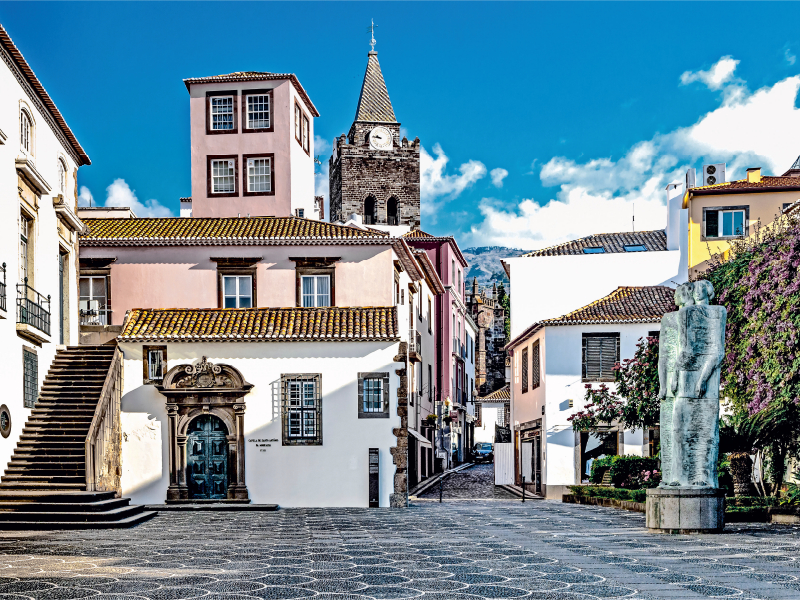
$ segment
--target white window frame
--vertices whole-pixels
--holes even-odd
[[[271,126],[271,109],[270,96],[267,92],[263,94],[247,94],[245,97],[245,103],[247,114],[247,128],[255,130],[264,129],[269,129]],[[251,97],[253,99],[261,99],[260,102],[265,105],[266,109],[265,111],[259,110],[251,110],[250,101]],[[254,121],[251,115],[256,114],[266,113],[266,125],[254,125]],[[263,119],[259,119],[259,121],[264,121]]]
[[[310,146],[309,142],[310,136],[310,120],[308,116],[303,113],[302,118],[302,146],[305,152],[308,153],[310,152]]]
[[[272,191],[272,180],[271,176],[272,172],[272,159],[269,157],[255,157],[247,159],[247,191],[253,193],[267,193]],[[266,177],[267,189],[253,189],[253,179],[257,177]],[[256,161],[264,161],[266,164],[266,173],[254,173],[253,169],[257,168]]]
[[[363,379],[363,389],[362,412],[366,414],[382,413],[385,412],[384,404],[383,385],[385,380],[381,377],[367,377]]]
[[[224,159],[210,159],[211,179],[211,190],[212,194],[227,194],[236,192],[236,175],[235,160],[233,159],[228,158]],[[221,163],[227,163],[227,167],[230,171],[227,174],[221,175],[216,174],[216,166]],[[230,178],[232,189],[217,189],[217,186],[220,180]]]
[[[330,275],[301,275],[301,303],[302,307],[325,307],[330,306],[331,290],[331,279]],[[319,290],[319,284],[320,280],[327,280],[327,293],[322,294]],[[313,288],[312,293],[306,293],[306,281],[311,279]],[[311,303],[306,303],[309,299]]]
[[[20,112],[20,147],[26,154],[33,154],[33,121],[28,111],[21,107]]]
[[[730,210],[718,210],[718,238],[734,238],[743,237],[747,226],[746,219],[746,213],[744,209],[734,209]],[[741,232],[737,233],[733,230],[733,216],[732,219],[732,233],[728,234],[724,234],[724,215],[729,214],[733,215],[737,213],[742,213],[742,228]]]
[[[251,275],[222,275],[222,304],[223,308],[253,308],[253,279]],[[249,283],[249,294],[242,293],[242,280],[247,280]],[[229,280],[233,280],[235,289],[233,294],[228,294],[227,283]],[[247,307],[242,305],[242,300],[245,298],[249,300]],[[228,299],[233,299],[235,306],[228,306]]]
[[[81,324],[88,325],[110,325],[110,311],[108,305],[108,293],[109,277],[104,275],[81,275],[79,278],[79,307],[82,312],[81,317]],[[83,280],[88,280],[89,294],[87,295],[80,294],[80,285]],[[103,294],[95,293],[95,281],[103,280]]]
[[[213,131],[231,131],[235,129],[235,113],[234,106],[235,102],[233,94],[224,96],[211,96],[210,101],[210,109],[209,118],[210,120],[209,129]],[[228,106],[216,106],[215,102],[228,101],[230,110],[221,111],[220,108],[228,108]],[[223,116],[230,115],[230,121],[222,120],[218,122],[214,119],[217,116],[225,117]],[[230,125],[229,127],[217,126],[219,125]]]
[[[26,279],[29,279],[30,243],[31,232],[33,220],[28,217],[24,214],[20,212],[20,225],[19,229],[20,241],[20,282],[24,284]],[[32,281],[28,283],[32,286]]]
[[[155,380],[163,380],[166,371],[163,359],[164,351],[161,349],[148,349],[147,363],[148,365],[148,379],[152,381]]]
[[[62,194],[66,195],[67,191],[66,178],[66,174],[67,170],[63,159],[59,158],[57,160],[57,164],[58,182],[59,190]]]

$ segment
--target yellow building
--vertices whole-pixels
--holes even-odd
[[[759,221],[763,226],[771,223],[787,206],[800,199],[800,156],[783,176],[763,176],[760,168],[748,169],[746,179],[687,189],[682,206],[688,209],[689,232],[688,239],[688,265],[690,278],[707,269],[712,256],[730,250],[730,241],[751,235]]]

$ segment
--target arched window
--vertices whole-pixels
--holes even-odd
[[[67,191],[66,178],[66,167],[62,159],[58,159],[57,162],[58,184],[58,188],[61,194],[66,195]]]
[[[371,224],[375,224],[377,215],[376,214],[376,201],[374,197],[370,196],[364,201],[364,224],[370,225]]]
[[[387,219],[388,225],[399,225],[398,202],[396,198],[393,197],[389,199],[387,209]]]
[[[26,152],[31,153],[32,126],[32,122],[29,115],[25,110],[20,110],[20,138],[21,148]]]

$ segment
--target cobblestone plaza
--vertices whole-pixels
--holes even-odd
[[[69,600],[96,598],[171,600],[195,598],[235,600],[254,599],[389,600],[421,597],[432,600],[464,600],[522,598],[557,600],[711,598],[797,599],[800,594],[800,528],[786,525],[730,525],[721,535],[669,536],[645,534],[643,515],[607,508],[565,505],[554,501],[485,500],[416,500],[409,509],[284,509],[274,512],[166,512],[131,530],[96,530],[80,532],[8,532],[0,534],[0,599]]]

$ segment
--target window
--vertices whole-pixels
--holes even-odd
[[[304,209],[302,208],[297,208],[296,211],[296,216],[299,218],[305,218],[304,215]]]
[[[358,413],[358,418],[389,418],[389,372],[367,372],[369,373],[358,373],[358,400],[359,404]]]
[[[20,214],[20,278],[21,282],[27,282],[32,286],[34,282],[29,281],[29,276],[32,272],[31,263],[30,265],[32,254],[30,251],[30,238],[32,221],[24,214]]]
[[[587,254],[604,253],[605,253],[605,251],[604,247],[587,247],[583,249],[583,253]]]
[[[225,96],[221,97],[213,97],[210,99],[211,105],[211,130],[233,130],[234,126],[234,100],[233,96]]]
[[[535,389],[540,386],[541,381],[540,360],[540,345],[537,340],[532,347],[532,354],[531,358],[532,362],[531,367],[531,389]]]
[[[364,206],[364,212],[363,221],[365,225],[377,224],[377,204],[375,198],[370,196],[365,199]]]
[[[38,357],[35,352],[27,348],[23,348],[23,405],[27,408],[33,408],[38,397]]]
[[[308,117],[304,114],[302,118],[302,146],[306,153],[310,152],[309,138],[310,128],[310,123]]]
[[[614,381],[614,366],[620,361],[620,338],[619,333],[604,333],[590,334],[584,333],[582,341],[582,381]]]
[[[244,276],[232,275],[223,275],[223,308],[251,308],[253,305],[253,294],[252,277],[248,275]]]
[[[25,110],[20,110],[20,143],[21,149],[27,153],[31,153],[32,129],[32,122],[30,117]]]
[[[521,392],[524,393],[528,391],[528,377],[529,373],[528,368],[528,349],[527,347],[522,350],[521,360],[522,364],[521,387]]]
[[[432,365],[429,364],[428,367],[428,391],[427,389],[429,401],[434,402],[434,386],[432,372]]]
[[[158,384],[162,383],[167,371],[167,346],[143,346],[143,384]]]
[[[395,226],[399,225],[398,212],[398,202],[396,198],[393,197],[388,200],[387,207],[387,224],[391,226]]]
[[[208,187],[208,195],[225,196],[238,196],[237,176],[238,170],[238,157],[234,156],[219,156],[216,155],[207,157],[208,163],[207,167],[208,171],[207,183]]]
[[[454,286],[456,281],[456,276],[455,261],[451,259],[451,286]]]
[[[432,322],[431,318],[432,312],[432,301],[430,295],[428,298],[427,314],[428,330],[430,334],[432,331]]]
[[[81,325],[111,325],[111,312],[109,309],[107,300],[108,294],[107,276],[81,276],[79,282],[79,289],[80,295],[79,299],[80,321]]]
[[[462,274],[460,268],[458,271],[458,291],[459,295],[462,295]]]
[[[302,127],[301,123],[302,115],[302,111],[297,103],[295,103],[295,120],[294,124],[295,128],[295,137],[298,142],[302,144]]]
[[[58,182],[57,182],[59,193],[66,195],[67,190],[66,181],[66,168],[64,163],[60,158],[57,162],[57,172]]]
[[[321,383],[321,374],[309,374],[307,375],[282,375],[282,408],[283,436],[282,445],[322,445],[322,418],[320,389]]]
[[[272,195],[274,192],[274,154],[256,156],[252,155],[243,155],[243,163],[245,167],[245,178],[243,182],[244,196],[259,195]]]
[[[419,296],[418,311],[418,317],[419,321],[422,321],[423,317],[423,313],[422,309],[423,305],[422,293],[421,292]]]
[[[394,303],[396,306],[400,304],[400,283],[399,274],[395,271],[394,278]]]
[[[270,108],[270,94],[265,93],[256,95],[246,95],[247,117],[246,129],[254,130],[259,129],[271,129]]]
[[[705,228],[705,238],[731,238],[740,237],[748,235],[749,206],[738,206],[734,207],[725,207],[703,208],[703,217]]]
[[[325,307],[330,306],[330,276],[326,275],[301,276],[302,298],[302,307]]]
[[[624,245],[624,248],[625,252],[642,252],[647,251],[647,249],[646,245]]]

